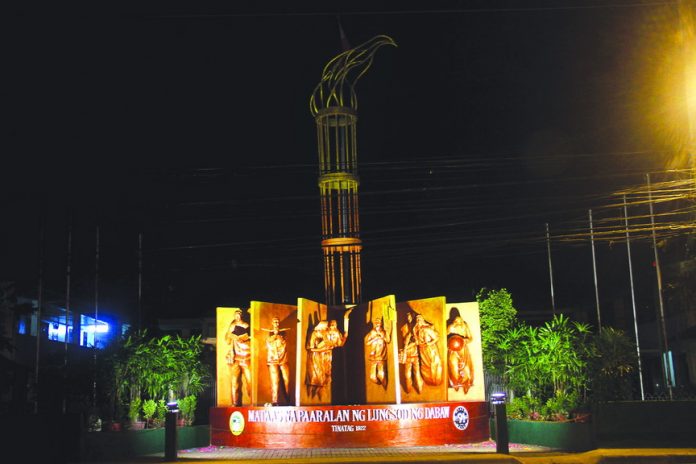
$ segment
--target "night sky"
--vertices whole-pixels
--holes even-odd
[[[9,8],[5,65],[2,183],[1,280],[14,280],[26,294],[36,291],[40,223],[45,223],[45,297],[61,305],[64,298],[68,222],[73,231],[73,306],[88,312],[94,301],[95,227],[100,226],[99,296],[101,309],[133,317],[136,298],[138,233],[143,232],[144,317],[213,316],[215,306],[247,306],[250,299],[293,304],[298,296],[323,299],[316,137],[308,101],[325,63],[341,51],[339,21],[352,47],[378,34],[390,35],[399,46],[380,49],[370,70],[357,84],[359,107],[358,138],[364,289],[367,299],[394,293],[398,301],[442,295],[453,301],[471,301],[479,287],[508,287],[521,311],[551,311],[544,223],[557,235],[587,229],[587,208],[599,209],[599,217],[619,216],[611,192],[642,183],[644,174],[678,166],[684,109],[667,97],[679,86],[679,55],[674,39],[678,18],[675,3],[638,1],[534,1],[412,3],[298,2],[291,4],[142,2],[140,6],[57,5],[52,9],[34,9],[19,2]],[[551,242],[558,308],[593,307],[594,293],[589,242]],[[598,244],[600,285],[607,302],[628,291],[624,249],[618,244]],[[649,245],[636,245],[636,274],[647,280],[652,273]]]

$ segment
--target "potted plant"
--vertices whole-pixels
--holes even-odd
[[[104,430],[111,432],[118,432],[122,431],[122,423],[120,420],[116,419],[110,419],[112,420],[105,421],[105,426]]]
[[[195,412],[197,404],[197,398],[193,395],[189,395],[180,400],[178,404],[182,419],[185,425],[192,425],[195,418]]]
[[[152,419],[156,412],[157,404],[153,399],[148,399],[143,402],[142,409],[144,417],[145,418],[147,427],[150,428],[152,427]]]
[[[595,355],[589,326],[571,321],[563,315],[558,315],[540,327],[533,327],[519,322],[505,332],[498,341],[498,346],[504,365],[505,380],[511,393],[510,416],[508,427],[510,440],[521,440],[525,442],[558,448],[577,450],[591,449],[593,444],[590,424],[570,420],[573,414],[586,399],[586,394],[589,383],[589,364]]]
[[[140,414],[142,406],[142,400],[139,398],[134,398],[129,405],[128,412],[128,416],[130,423],[130,429],[135,430],[142,430],[145,426],[145,422],[141,421],[141,416]]]
[[[159,428],[163,427],[165,422],[167,410],[167,406],[165,400],[160,399],[156,402],[156,406],[154,415],[152,420],[152,424],[153,428]]]

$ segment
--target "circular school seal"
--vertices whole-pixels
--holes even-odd
[[[453,413],[452,418],[453,423],[456,428],[460,430],[464,430],[468,427],[469,421],[469,414],[466,408],[460,405],[456,407]]]
[[[239,436],[243,431],[245,426],[245,422],[242,412],[236,411],[231,414],[229,422],[229,426],[231,431],[234,436]]]

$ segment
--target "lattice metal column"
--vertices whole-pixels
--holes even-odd
[[[319,166],[319,176],[318,183],[320,191],[322,227],[322,245],[324,264],[324,277],[326,304],[353,304],[361,302],[362,283],[360,255],[362,248],[360,233],[358,195],[359,182],[357,164],[357,99],[353,85],[370,67],[375,51],[383,45],[396,45],[388,36],[378,36],[333,58],[324,68],[321,81],[316,87],[310,100],[310,108],[316,122],[318,142]]]
[[[319,158],[319,181],[322,221],[322,244],[324,263],[325,295],[328,304],[347,304],[361,302],[360,252],[362,247],[360,237],[358,194],[359,179],[357,173],[356,127],[357,117],[354,111],[345,107],[331,107],[319,111],[316,117]]]

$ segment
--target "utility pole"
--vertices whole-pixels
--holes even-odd
[[[96,226],[95,243],[95,275],[94,292],[95,290],[93,333],[93,368],[94,370],[92,400],[92,406],[96,408],[97,386],[97,323],[99,314],[98,310],[99,304],[99,271],[100,249],[100,230],[99,225]]]
[[[33,410],[34,414],[38,414],[39,400],[39,386],[40,364],[40,356],[41,338],[42,334],[41,327],[43,300],[43,283],[44,261],[45,235],[45,220],[44,222],[43,211],[40,220],[39,243],[39,266],[37,296],[37,318],[36,333],[35,356],[34,387],[35,389],[34,406]]]
[[[643,381],[641,354],[638,329],[636,304],[635,297],[634,282],[631,255],[629,227],[627,209],[626,195],[623,195],[624,215],[628,262],[633,313],[636,348],[638,363],[638,368],[641,396],[641,400],[645,401],[645,395]]]
[[[138,295],[137,293],[138,301],[138,331],[142,331],[142,308],[143,268],[143,234],[141,231],[138,235]]]
[[[556,309],[554,291],[554,284],[552,266],[551,252],[550,241],[549,224],[545,223],[547,250],[548,261],[550,282],[550,292],[553,316],[557,315],[556,314]]]
[[[596,262],[595,247],[594,237],[593,220],[592,211],[591,209],[588,211],[589,215],[589,221],[590,233],[591,247],[593,268],[593,272],[595,292],[598,330],[601,331],[602,326],[601,323],[600,305],[598,289],[598,283]]]
[[[63,394],[62,411],[64,415],[67,411],[67,400],[68,370],[68,350],[69,338],[70,316],[70,302],[71,280],[72,241],[72,219],[71,215],[68,215],[67,247],[66,256],[66,289],[65,312],[65,327],[64,350],[64,364],[63,362],[64,378]]]
[[[659,333],[662,344],[663,357],[662,362],[664,380],[668,390],[670,400],[673,400],[672,382],[671,384],[672,374],[672,369],[666,329],[664,308],[663,295],[662,276],[658,250],[656,240],[656,235],[654,213],[651,186],[650,175],[646,173],[646,179],[648,191],[648,200],[650,212],[652,236],[658,293],[660,331]]]

